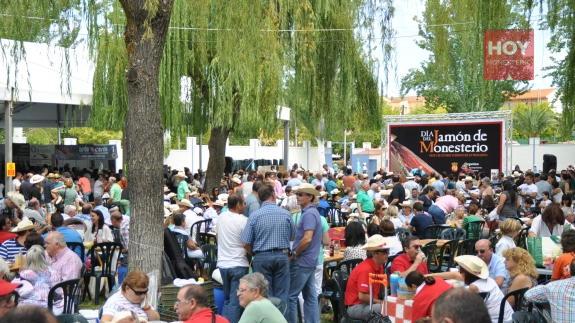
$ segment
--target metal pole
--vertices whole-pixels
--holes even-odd
[[[284,165],[286,170],[289,170],[289,165],[288,161],[289,153],[289,121],[284,121],[284,132],[283,155]]]
[[[12,125],[13,111],[14,89],[15,88],[11,88],[11,97],[10,101],[5,102],[4,120],[5,120],[5,167],[9,163],[13,162],[13,153],[12,149],[13,139],[13,123]],[[6,193],[14,190],[12,178],[7,176],[5,172],[5,191]]]
[[[199,165],[198,169],[201,170],[202,168],[202,138],[202,134],[200,131],[199,138]]]
[[[344,166],[342,167],[347,168],[347,157],[347,131],[348,130],[344,129],[344,144],[343,161]]]

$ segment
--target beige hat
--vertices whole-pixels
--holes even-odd
[[[173,198],[173,197],[177,196],[177,194],[172,192],[171,192],[165,196],[169,199]]]
[[[466,176],[464,180],[464,182],[466,182],[471,181],[472,183],[473,179],[471,176]]]
[[[176,177],[183,178],[187,178],[187,177],[183,171],[178,172],[175,176]]]
[[[320,191],[319,193],[320,197],[322,197],[327,196],[327,192],[325,191]]]
[[[412,203],[410,201],[406,200],[400,204],[400,206],[405,207],[413,208],[412,207]]]
[[[16,227],[12,229],[11,230],[12,233],[16,233],[26,231],[31,230],[34,228],[34,224],[28,219],[23,219],[25,220],[20,221]]]
[[[33,184],[39,183],[41,182],[45,179],[44,176],[38,174],[31,176],[30,183]]]
[[[318,196],[321,194],[315,188],[312,184],[304,183],[303,183],[297,188],[297,192],[299,193],[301,192],[302,193],[309,194],[314,196]]]
[[[191,209],[192,207],[193,209],[193,206],[189,200],[187,199],[182,199],[179,203],[178,201],[178,205],[187,207]]]
[[[165,206],[164,209],[164,217],[166,218],[170,216],[170,214],[171,216],[173,212],[167,208]]]
[[[339,194],[340,192],[340,190],[336,188],[334,189],[330,192],[330,194],[335,195]]]
[[[233,177],[232,176],[231,181],[238,185],[241,185],[242,183],[241,179],[237,177]]]
[[[464,256],[459,256],[454,259],[457,264],[473,275],[477,276],[481,279],[486,279],[489,275],[489,270],[487,266],[483,260],[476,256],[472,255],[462,255]]]
[[[17,192],[13,191],[12,192],[8,192],[6,199],[8,199],[14,203],[19,209],[24,209],[26,205],[26,202],[23,195]]]
[[[170,189],[166,186],[164,186],[163,189],[164,193],[166,193],[170,192]]]
[[[223,201],[219,199],[215,201],[215,203],[214,201],[212,205],[215,206],[224,207],[226,203],[226,202]]]
[[[225,204],[227,204],[228,199],[229,195],[230,194],[224,193],[217,195],[217,200],[219,200]]]
[[[383,236],[379,234],[375,234],[368,238],[366,244],[361,248],[367,251],[374,251],[381,250],[390,249],[392,242],[390,238],[388,237],[383,237]]]

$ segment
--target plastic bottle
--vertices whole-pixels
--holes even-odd
[[[329,256],[332,257],[333,257],[335,253],[335,249],[334,242],[332,241],[330,242],[329,251]]]
[[[391,296],[397,296],[397,291],[399,288],[399,284],[400,276],[397,272],[390,274],[390,280]]]

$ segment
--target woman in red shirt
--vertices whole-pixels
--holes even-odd
[[[415,292],[415,296],[413,299],[413,311],[412,322],[422,318],[431,316],[431,312],[432,306],[436,299],[440,297],[443,293],[452,288],[452,286],[439,277],[426,277],[418,271],[412,271],[406,276],[405,281],[408,289]]]

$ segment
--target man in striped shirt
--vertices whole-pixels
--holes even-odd
[[[79,256],[67,247],[64,237],[60,232],[53,231],[48,234],[45,240],[45,249],[49,257],[48,261],[53,272],[57,274],[59,279],[56,281],[64,281],[79,278],[82,265],[82,262]]]
[[[16,233],[18,237],[11,239],[7,240],[0,245],[0,257],[7,262],[14,262],[16,255],[26,253],[26,248],[24,247],[24,243],[26,239],[29,234],[34,228],[33,224],[29,219],[25,219],[20,221],[16,227],[11,230],[12,233]]]

